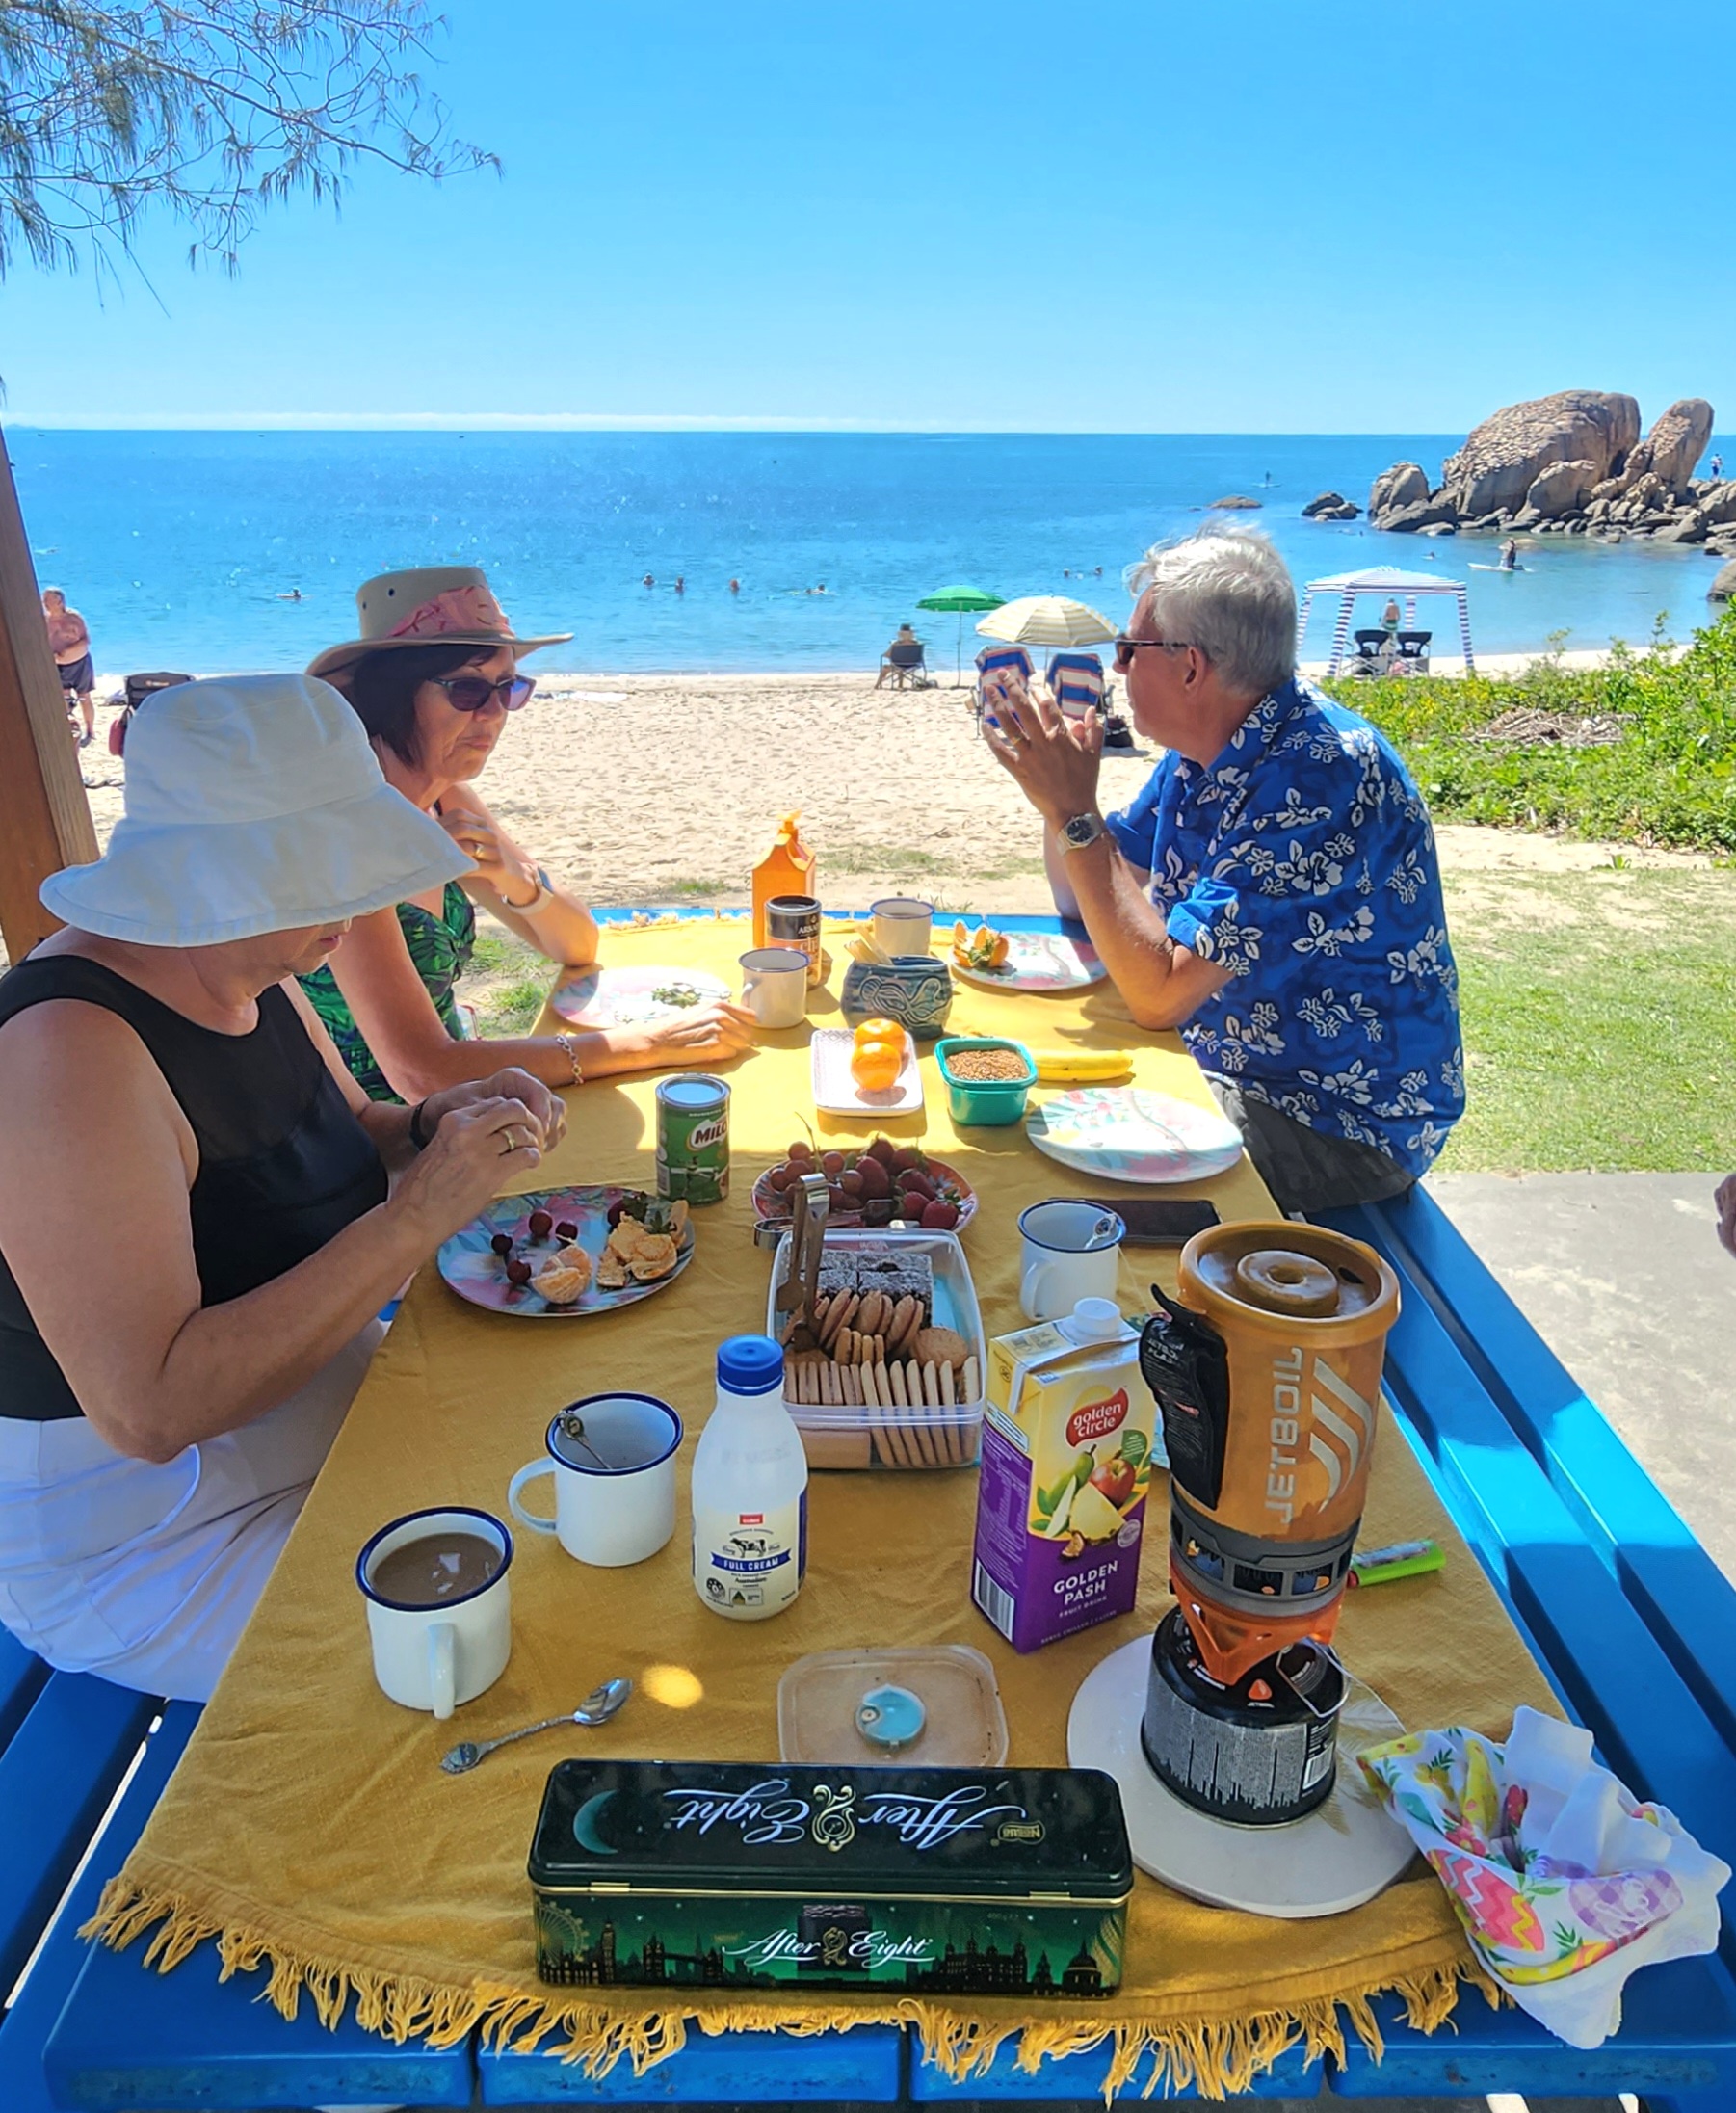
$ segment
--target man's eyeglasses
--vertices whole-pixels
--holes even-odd
[[[1143,649],[1184,650],[1192,649],[1188,643],[1157,639],[1138,639],[1121,634],[1115,641],[1115,668],[1118,673],[1126,674],[1130,669],[1137,651]]]
[[[505,711],[516,711],[527,703],[535,689],[535,679],[515,674],[491,681],[478,674],[460,674],[434,679],[456,710],[466,713],[477,713],[497,698]]]

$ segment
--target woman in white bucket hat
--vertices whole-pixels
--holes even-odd
[[[349,1076],[294,980],[336,949],[352,922],[468,864],[444,831],[387,787],[353,711],[326,682],[284,674],[190,683],[156,694],[129,731],[124,813],[101,860],[51,876],[39,892],[65,925],[0,980],[0,1622],[51,1664],[192,1701],[207,1698],[355,1393],[381,1330],[375,1316],[410,1273],[494,1195],[532,1169],[564,1126],[560,1102],[516,1070],[435,1095],[413,1110],[372,1104]]]
[[[339,960],[302,980],[304,989],[357,1081],[374,1097],[410,1100],[454,1081],[484,1075],[504,1061],[522,1066],[552,1086],[574,1085],[586,1077],[722,1062],[749,1045],[751,1016],[725,1002],[704,1002],[660,1023],[507,1040],[466,1040],[453,990],[471,956],[478,902],[555,963],[579,966],[595,961],[599,931],[587,906],[557,886],[492,815],[474,786],[513,713],[530,700],[535,682],[518,673],[518,658],[569,636],[517,637],[476,567],[441,567],[381,574],[357,592],[359,636],[317,656],[308,673],[327,676],[348,695],[370,736],[387,780],[443,826],[471,860],[459,883],[429,889],[360,922]]]

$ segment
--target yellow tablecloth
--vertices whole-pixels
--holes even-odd
[[[1174,2081],[1235,2091],[1299,2037],[1314,2048],[1338,2044],[1346,2022],[1373,2040],[1370,1994],[1396,1988],[1425,2026],[1444,2020],[1472,1966],[1441,1888],[1424,1871],[1355,1914],[1286,1926],[1196,1905],[1141,1877],[1129,1918],[1126,1983],[1111,1999],[1088,2004],[782,1996],[745,2006],[699,1993],[544,1989],[535,1976],[526,1853],[545,1774],[562,1754],[775,1760],[776,1681],[799,1654],[856,1643],[968,1641],[995,1661],[1017,1763],[1065,1764],[1066,1709],[1087,1670],[1157,1621],[1169,1602],[1159,1538],[1146,1554],[1139,1612],[1020,1658],[967,1603],[975,1472],[821,1474],[811,1485],[809,1580],[792,1610],[769,1624],[731,1624],[701,1607],[688,1581],[685,1480],[674,1540],[653,1562],[618,1572],[583,1569],[550,1541],[521,1533],[513,1574],[513,1653],[503,1678],[449,1726],[394,1706],[375,1687],[353,1562],[369,1532],[398,1512],[451,1501],[504,1511],[510,1472],[539,1455],[547,1417],[571,1397],[621,1385],[670,1398],[687,1418],[690,1449],[713,1400],[713,1350],[723,1335],[762,1325],[769,1257],[750,1239],[750,1185],[810,1113],[805,1028],[777,1033],[732,1069],[733,1189],[727,1203],[697,1214],[697,1251],[685,1276],[655,1300],[604,1319],[529,1324],[464,1306],[425,1267],[409,1293],[228,1669],[137,1849],[106,1894],[97,1928],[116,1943],[150,1928],[165,1969],[213,1937],[230,1968],[271,1963],[271,1998],[291,2016],[303,1989],[329,2022],[353,1994],[364,2026],[452,2041],[478,2025],[514,2042],[531,2035],[603,2068],[625,2052],[642,2064],[680,2046],[687,2025],[813,2031],[887,2018],[914,2021],[930,2050],[960,2077],[1013,2033],[1030,2062],[1115,2037],[1118,2078],[1150,2049]],[[1412,1729],[1455,1722],[1504,1734],[1517,1702],[1551,1708],[1547,1688],[1390,1420],[1378,1446],[1364,1535],[1372,1544],[1433,1534],[1451,1550],[1444,1573],[1354,1596],[1339,1630],[1345,1656]],[[924,1062],[927,1114],[902,1126],[969,1175],[983,1207],[964,1238],[989,1333],[1018,1325],[1015,1215],[1029,1201],[1091,1186],[1035,1152],[1019,1128],[952,1131],[933,1063]],[[953,1022],[1039,1042],[1137,1046],[1139,1080],[1204,1101],[1204,1083],[1174,1039],[1140,1035],[1107,986],[1080,999],[1019,997],[960,988]],[[544,1177],[654,1183],[652,1082],[589,1084],[572,1098],[570,1135]],[[528,1741],[452,1780],[435,1763],[456,1735],[486,1736],[573,1705],[598,1679],[624,1673],[640,1683],[630,1707],[606,1730]],[[607,937],[609,961],[707,966],[731,975],[744,927],[711,922]],[[1271,1214],[1264,1189],[1247,1163],[1205,1187],[1225,1218]],[[1120,1291],[1129,1304],[1172,1264],[1143,1249],[1124,1257]],[[836,1002],[820,992],[811,1017],[823,1025]]]

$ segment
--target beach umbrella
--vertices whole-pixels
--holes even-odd
[[[943,588],[920,599],[916,605],[918,609],[958,614],[959,620],[956,646],[956,684],[961,677],[961,638],[963,614],[996,610],[1002,605],[1004,597],[969,585],[959,584]]]
[[[1042,647],[1072,647],[1107,642],[1117,637],[1117,627],[1098,612],[1072,598],[1053,595],[1026,596],[1005,603],[976,624],[979,635],[1008,643]]]

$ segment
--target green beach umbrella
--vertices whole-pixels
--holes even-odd
[[[919,609],[957,614],[959,618],[958,634],[956,642],[956,684],[961,677],[961,648],[962,618],[964,614],[979,614],[999,608],[1006,598],[969,585],[959,584],[940,589],[919,600],[916,605]]]

